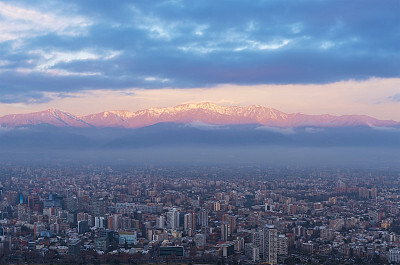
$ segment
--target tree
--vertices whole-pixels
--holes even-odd
[[[290,257],[286,259],[284,263],[288,265],[293,265],[300,264],[301,262],[301,260],[299,258],[295,257]]]

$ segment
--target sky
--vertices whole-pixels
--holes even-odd
[[[400,1],[396,0],[297,0],[258,0],[250,1],[220,0],[110,1],[96,0],[74,1],[7,1],[0,1],[0,116],[13,113],[23,113],[55,108],[81,115],[107,110],[124,109],[133,111],[144,108],[173,106],[184,103],[208,101],[224,105],[248,105],[255,104],[278,109],[285,112],[301,112],[311,114],[365,114],[382,119],[400,120]]]

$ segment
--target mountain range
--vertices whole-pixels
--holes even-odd
[[[126,111],[108,111],[85,116],[80,116],[54,109],[26,114],[8,115],[0,118],[0,161],[12,162],[17,160],[26,163],[41,163],[67,161],[73,163],[80,161],[107,163],[159,163],[167,165],[176,163],[186,165],[197,163],[213,164],[218,163],[238,164],[242,163],[281,164],[293,163],[297,165],[325,165],[398,166],[400,161],[400,124],[395,121],[377,119],[361,115],[352,115],[340,116],[326,115],[286,114],[275,109],[258,106],[221,106],[210,103],[197,103],[165,108],[153,108],[134,112]]]
[[[385,167],[398,167],[400,160],[400,126],[398,122],[389,120],[379,120],[368,116],[358,115],[335,116],[331,115],[308,115],[299,113],[289,114],[270,108],[254,105],[245,107],[239,106],[226,107],[208,103],[194,103],[165,108],[152,108],[135,112],[125,111],[109,111],[83,116],[79,116],[55,109],[25,114],[8,115],[0,118],[0,161],[11,163],[18,161],[29,164],[61,162],[76,163],[84,161],[91,163],[113,163],[127,165],[137,164],[186,165],[213,165],[219,163],[237,165],[252,165],[256,163],[263,165],[284,165],[291,164],[297,166],[311,165]]]
[[[156,108],[151,108],[134,112],[125,110],[109,111],[83,116],[79,116],[56,109],[49,109],[44,111],[25,114],[13,114],[0,117],[0,127],[14,128],[17,127],[26,127],[46,124],[58,127],[91,128],[126,128],[133,129],[140,128],[160,123],[187,124],[194,123],[210,125],[230,125],[259,124],[267,127],[288,128],[311,127],[321,127],[325,128],[366,126],[371,127],[395,127],[400,125],[399,122],[391,120],[380,120],[364,115],[351,115],[337,116],[325,114],[323,115],[310,115],[299,113],[294,113],[288,114],[275,109],[257,105],[245,106],[222,106],[207,102],[203,103],[192,103],[179,105],[174,107]]]

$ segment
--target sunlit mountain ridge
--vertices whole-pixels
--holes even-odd
[[[79,116],[56,109],[49,109],[44,111],[25,114],[13,114],[0,117],[0,127],[20,127],[44,124],[52,125],[58,127],[76,127],[80,128],[89,127],[105,128],[109,127],[122,128],[139,128],[161,123],[170,123],[183,124],[197,122],[213,125],[228,125],[251,124],[258,124],[271,127],[286,128],[294,128],[311,126],[316,127],[351,127],[358,126],[381,127],[392,127],[400,125],[399,122],[391,120],[381,120],[365,115],[350,115],[336,116],[327,114],[321,115],[310,115],[299,113],[285,113],[278,110],[257,105],[245,106],[222,106],[207,102],[202,103],[194,103],[184,104],[172,107],[158,108],[152,108],[136,111],[119,110],[107,111],[83,116]]]

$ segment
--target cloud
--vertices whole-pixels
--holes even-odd
[[[188,123],[183,126],[188,127],[190,127],[195,128],[201,130],[219,130],[224,128],[223,126],[210,124],[204,123],[199,121],[195,121],[195,122]]]
[[[288,135],[294,134],[296,133],[294,129],[292,128],[281,128],[275,127],[263,126],[259,126],[261,127],[257,127],[256,130],[263,130],[272,132],[281,134]]]
[[[47,103],[54,99],[55,98],[52,98],[47,96],[43,93],[32,91],[34,92],[27,91],[26,92],[16,93],[12,95],[7,95],[7,94],[0,97],[0,103],[10,104],[18,102],[24,102],[24,104],[40,104]]]
[[[0,2],[0,42],[13,40],[24,41],[24,39],[38,37],[36,36],[44,35],[50,32],[54,32],[60,35],[64,35],[75,36],[83,33],[85,30],[91,23],[90,21],[80,16],[65,16],[58,14],[45,13],[30,7],[23,7],[16,5]]]
[[[400,94],[396,94],[387,98],[390,98],[388,99],[394,102],[400,102]]]
[[[13,128],[4,127],[0,126],[0,135],[6,133],[7,133],[13,129]]]
[[[151,76],[152,77],[147,77],[143,79],[146,81],[158,81],[164,83],[169,81],[169,79],[165,78],[160,79],[160,78],[155,77]]]
[[[26,127],[24,127],[11,128],[9,127],[2,127],[0,123],[0,135],[3,134],[9,133],[15,131],[13,132],[18,131],[26,131],[30,129]]]
[[[83,70],[73,72],[68,69],[63,68],[63,64],[66,64],[74,62],[92,62],[101,60],[106,61],[112,59],[120,54],[118,51],[95,51],[85,50],[70,52],[50,51],[36,50],[30,52],[33,54],[38,54],[39,59],[36,64],[36,67],[32,69],[26,69],[26,72],[32,72],[36,71],[46,73],[52,75],[61,76],[78,75],[83,76],[100,75],[100,73],[91,71],[88,69],[85,71],[81,71]]]
[[[371,78],[400,78],[399,36],[392,33],[400,30],[398,19],[398,4],[394,1],[355,0],[343,5],[336,2],[315,0],[307,1],[217,1],[207,0],[194,3],[183,1],[130,1],[122,0],[117,3],[102,0],[72,1],[55,1],[50,4],[46,1],[0,1],[0,99],[7,97],[8,102],[30,102],[22,97],[21,93],[43,94],[50,92],[63,93],[101,89],[116,90],[136,88],[149,89],[182,88],[206,88],[229,84],[243,86],[273,84],[326,84],[346,80],[367,80]]]
[[[390,127],[384,127],[372,126],[368,126],[374,130],[388,132],[396,132],[394,133],[400,132],[400,128]]]
[[[309,127],[305,128],[305,131],[309,133],[317,133],[322,132],[325,130],[322,128]]]

